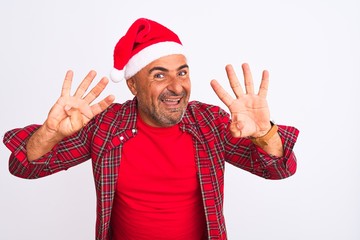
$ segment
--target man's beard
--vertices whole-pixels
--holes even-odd
[[[162,104],[162,99],[166,99],[168,96],[181,98],[179,106],[176,108],[170,109],[165,109],[157,107],[155,104],[151,104],[148,108],[147,105],[143,105],[139,102],[139,108],[149,116],[150,116],[153,121],[158,125],[164,127],[169,127],[178,124],[182,119],[187,107],[188,101],[186,98],[186,93],[184,92],[180,94],[167,93],[161,94],[158,99],[159,102],[161,102],[158,106]]]

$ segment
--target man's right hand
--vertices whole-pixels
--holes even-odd
[[[102,78],[90,92],[85,95],[88,88],[96,76],[96,71],[90,71],[80,84],[73,96],[71,96],[71,88],[73,77],[73,72],[68,70],[64,80],[60,98],[56,102],[49,112],[48,117],[41,128],[30,138],[27,144],[27,154],[29,161],[35,160],[51,150],[54,146],[64,138],[73,134],[80,130],[83,127],[95,116],[103,111],[111,105],[115,99],[113,95],[108,96],[96,104],[91,105],[92,102],[103,92],[109,81],[106,77]]]

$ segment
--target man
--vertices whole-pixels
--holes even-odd
[[[64,81],[61,96],[52,108],[43,125],[33,125],[7,132],[3,141],[12,152],[9,167],[12,174],[25,178],[39,178],[64,170],[91,159],[93,168],[97,198],[96,240],[115,239],[137,240],[148,239],[227,239],[223,211],[223,190],[225,161],[261,177],[271,179],[280,179],[291,176],[296,170],[296,159],[292,150],[299,132],[296,128],[276,125],[270,122],[270,115],[266,99],[269,74],[264,70],[259,91],[255,93],[250,70],[248,64],[243,64],[245,87],[244,92],[231,65],[225,66],[229,81],[236,98],[231,97],[214,79],[211,85],[216,94],[229,109],[231,116],[219,107],[189,100],[191,88],[188,63],[181,42],[175,33],[156,22],[143,18],[135,21],[117,44],[114,51],[114,69],[110,77],[117,82],[123,77],[135,98],[122,104],[112,104],[115,98],[111,95],[91,105],[107,85],[108,79],[103,77],[89,93],[84,95],[96,74],[91,70],[71,97],[70,92],[73,73],[68,70]]]

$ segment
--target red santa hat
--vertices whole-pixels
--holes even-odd
[[[130,27],[125,35],[117,43],[114,50],[114,67],[111,72],[110,77],[113,82],[118,82],[124,79],[129,79],[144,67],[153,61],[164,56],[175,54],[184,54],[184,49],[178,36],[174,32],[162,25],[154,21],[143,18],[139,18]]]

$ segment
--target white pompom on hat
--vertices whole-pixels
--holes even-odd
[[[133,76],[144,67],[153,61],[162,57],[174,54],[181,54],[185,55],[183,46],[178,36],[174,32],[162,25],[154,21],[143,18],[139,18],[130,27],[125,35],[117,43],[114,50],[114,67],[110,75],[110,79],[114,82],[119,82],[123,79],[127,80]]]

